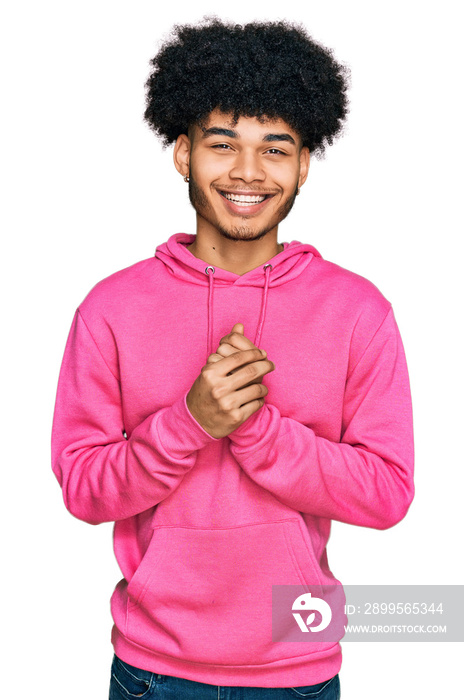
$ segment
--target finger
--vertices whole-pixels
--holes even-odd
[[[251,350],[242,350],[226,357],[221,360],[221,366],[220,368],[222,376],[225,376],[234,370],[245,365],[258,362],[266,356],[263,350],[258,350],[258,347]]]
[[[220,339],[220,345],[225,344],[231,345],[237,350],[245,350],[257,348],[247,337],[242,334],[235,331],[232,332]]]
[[[266,386],[261,384],[262,385],[256,385],[239,390],[233,394],[231,405],[232,405],[231,411],[238,411],[247,413],[247,417],[264,403],[264,397],[268,394],[268,390]],[[249,409],[251,409],[250,413],[248,413]]]
[[[271,361],[265,360],[248,363],[229,375],[228,389],[231,392],[253,385],[259,385],[263,377],[268,373],[274,371],[275,365]]]
[[[236,348],[228,343],[221,343],[218,348],[216,352],[216,355],[218,355],[222,357],[227,357],[239,351]]]
[[[223,356],[220,354],[216,353],[212,353],[207,359],[207,364],[209,364],[217,362],[223,359]]]
[[[240,410],[243,412],[243,418],[242,423],[261,408],[264,406],[264,398],[260,398],[249,402],[242,406]]]
[[[234,397],[236,400],[238,406],[241,407],[252,401],[256,401],[258,399],[263,399],[267,395],[269,391],[267,387],[263,384],[254,384],[247,387],[243,387],[242,389],[238,390],[234,393]]]
[[[237,323],[233,325],[232,332],[236,332],[240,334],[244,335],[244,325],[241,323]]]

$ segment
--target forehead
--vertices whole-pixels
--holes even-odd
[[[201,139],[214,134],[216,130],[230,132],[230,136],[237,139],[251,139],[260,141],[267,140],[267,137],[278,135],[291,143],[292,141],[297,145],[301,145],[301,139],[298,133],[284,120],[280,118],[254,117],[241,116],[235,121],[233,114],[225,113],[216,108],[200,123],[193,126],[193,130],[195,137]]]

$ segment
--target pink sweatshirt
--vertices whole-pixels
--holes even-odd
[[[369,281],[322,259],[313,247],[293,241],[265,265],[240,276],[218,268],[212,270],[185,247],[195,236],[179,233],[157,248],[155,256],[114,274],[96,285],[77,310],[66,347],[59,382],[53,430],[53,468],[63,490],[65,504],[73,515],[92,524],[114,520],[114,550],[123,575],[112,596],[113,642],[117,654],[128,663],[152,671],[216,685],[283,687],[318,683],[338,673],[341,663],[340,643],[287,643],[271,641],[272,585],[338,584],[329,567],[326,550],[332,519],[383,530],[404,518],[413,496],[413,450],[411,405],[405,356],[391,306]],[[277,368],[263,379],[269,390],[265,405],[227,438],[213,439],[192,417],[184,399],[208,357],[235,322],[243,322],[246,336],[265,349]]]

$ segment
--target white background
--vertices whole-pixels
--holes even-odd
[[[2,490],[2,626],[4,675],[1,686],[5,697],[29,697],[32,687],[52,700],[105,700],[111,659],[109,598],[120,574],[112,553],[111,524],[93,527],[76,520],[65,511],[57,482],[50,470],[49,439],[58,371],[74,309],[97,281],[113,272],[152,255],[156,246],[177,231],[194,232],[194,218],[182,179],[173,168],[171,150],[163,151],[142,120],[147,63],[174,22],[191,22],[213,12],[237,21],[284,18],[303,22],[315,39],[334,49],[336,56],[352,69],[351,112],[347,132],[322,161],[313,160],[308,181],[281,231],[280,241],[296,239],[316,245],[324,257],[371,279],[393,304],[406,349],[413,393],[416,437],[416,498],[405,521],[384,533],[335,523],[328,554],[333,571],[346,584],[462,584],[462,388],[462,204],[462,64],[456,2],[339,0],[252,3],[239,0],[226,6],[204,1],[160,10],[155,1],[82,0],[78,3],[44,1],[12,3],[1,29],[2,103],[2,275]],[[458,696],[463,644],[345,643],[342,675],[342,700],[380,700]]]

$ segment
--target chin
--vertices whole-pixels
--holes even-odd
[[[218,226],[218,230],[221,235],[225,238],[229,240],[236,241],[254,241],[262,239],[271,229],[267,228],[264,230],[257,232],[246,227],[239,227],[231,229],[226,229]]]

